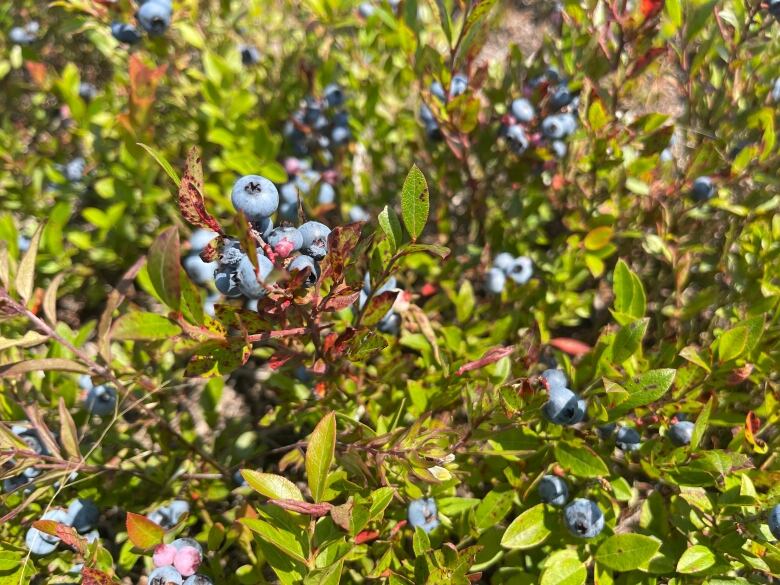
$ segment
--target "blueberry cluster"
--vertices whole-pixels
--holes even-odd
[[[594,501],[583,498],[577,498],[564,508],[564,522],[571,533],[575,536],[583,538],[593,538],[601,532],[604,526],[604,519],[603,514],[598,506]],[[558,507],[564,507],[569,497],[569,491],[568,486],[562,478],[555,475],[544,475],[538,485],[538,492],[541,500],[545,503]]]
[[[372,294],[370,279],[370,275],[367,273],[364,278],[364,284],[358,299],[358,306],[359,310],[363,310],[369,298],[397,288],[397,281],[395,277],[391,276]],[[401,322],[401,317],[391,307],[378,323],[377,327],[380,332],[395,335],[399,334]]]
[[[570,89],[566,81],[553,69],[549,69],[544,75],[531,81],[525,97],[517,98],[511,102],[508,113],[503,117],[499,133],[505,140],[509,149],[518,156],[524,154],[531,145],[546,145],[559,159],[566,155],[567,149],[565,139],[577,129],[576,109],[578,105],[578,98]],[[536,101],[536,108],[531,100]],[[542,114],[537,116],[537,110]]]
[[[640,449],[642,444],[640,432],[634,427],[622,425],[618,426],[615,422],[600,426],[597,430],[600,437],[604,440],[608,439],[614,432],[616,446],[621,450],[625,452],[632,452]],[[685,415],[678,414],[673,417],[672,422],[668,429],[666,434],[672,443],[678,447],[690,444],[695,426],[693,422],[685,420]]]
[[[67,510],[62,508],[52,508],[42,515],[41,520],[51,520],[72,527],[91,544],[100,537],[96,527],[100,514],[99,510],[91,500],[75,499],[69,505]],[[32,554],[44,556],[52,553],[57,547],[60,541],[58,537],[42,532],[32,526],[26,534],[25,541],[28,549]]]
[[[431,532],[439,525],[438,514],[436,503],[433,498],[422,498],[411,501],[408,507],[407,514],[409,525],[413,528],[421,527],[427,533]]]
[[[172,583],[178,585],[211,585],[212,581],[207,576],[196,574],[203,561],[203,551],[201,546],[196,540],[189,538],[179,538],[168,544],[160,544],[154,549],[153,558],[154,570],[149,574],[148,585],[164,585]]]
[[[271,217],[279,207],[279,193],[271,181],[258,175],[250,175],[240,178],[234,185],[231,196],[234,207],[245,214],[263,245],[257,247],[257,270],[237,240],[228,240],[224,245],[214,272],[214,282],[218,291],[229,298],[236,298],[242,295],[248,299],[259,299],[266,295],[269,277],[275,266],[279,265],[291,273],[308,270],[305,286],[313,286],[317,282],[320,272],[319,263],[327,254],[330,229],[320,222],[308,221],[297,227],[283,225],[274,228]]]
[[[499,294],[504,290],[507,277],[516,283],[521,285],[526,283],[533,276],[533,267],[531,259],[525,256],[515,257],[508,253],[502,252],[495,257],[491,266],[486,273],[485,284],[488,291],[493,294]]]
[[[468,78],[462,74],[457,74],[452,77],[450,84],[449,92],[445,92],[444,88],[441,83],[435,81],[430,85],[429,89],[434,98],[444,105],[450,100],[464,93],[468,87]],[[441,130],[434,114],[424,102],[420,107],[419,113],[420,119],[424,126],[426,134],[429,140],[437,141],[443,137]]]
[[[587,407],[585,401],[567,387],[568,382],[565,375],[561,370],[549,369],[542,373],[542,377],[546,382],[549,394],[549,398],[542,408],[544,414],[552,423],[560,425],[572,425],[581,422],[585,417]]]
[[[281,220],[293,222],[298,219],[299,199],[307,196],[316,190],[316,201],[319,206],[334,205],[336,198],[335,184],[337,180],[337,173],[331,169],[320,172],[314,169],[308,160],[290,157],[283,162],[288,175],[288,181],[279,187],[280,202],[279,207],[279,216]]]
[[[39,455],[50,455],[49,451],[45,447],[36,430],[27,428],[20,425],[13,425],[11,431],[27,445],[27,449]],[[42,473],[41,469],[34,466],[28,466],[19,475],[7,478],[3,480],[3,490],[6,492],[11,492],[27,484]]]
[[[352,137],[349,127],[349,117],[347,111],[343,109],[346,99],[345,93],[339,85],[334,83],[326,86],[321,99],[310,96],[304,99],[300,107],[287,122],[283,129],[283,134],[295,155],[301,157],[309,155],[319,155],[327,166],[333,161],[333,150],[348,144]]]
[[[106,384],[94,385],[91,379],[88,375],[82,375],[79,379],[79,386],[86,392],[83,400],[85,409],[92,414],[99,416],[110,416],[115,412],[117,403],[117,392],[114,386]]]
[[[140,0],[140,5],[136,13],[135,17],[141,29],[152,37],[160,36],[166,32],[170,25],[172,16],[172,0]],[[111,32],[115,39],[126,44],[135,44],[141,41],[142,35],[138,28],[132,24],[119,22],[113,22],[111,26]]]
[[[13,44],[22,45],[29,45],[33,43],[37,40],[40,27],[39,23],[33,19],[22,26],[13,27],[9,32],[9,39]]]

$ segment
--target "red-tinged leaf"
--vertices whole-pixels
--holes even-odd
[[[379,537],[380,533],[378,530],[363,530],[356,535],[354,540],[357,545],[372,541]]]
[[[31,61],[26,61],[25,66],[32,80],[39,88],[43,88],[45,84],[47,74],[46,65],[43,63]]]
[[[322,517],[328,515],[333,507],[332,504],[326,502],[317,504],[290,499],[269,499],[268,502],[289,511],[309,515],[315,517]]]
[[[653,47],[646,51],[635,61],[628,71],[627,76],[629,79],[637,76],[643,72],[656,58],[666,52],[666,48],[662,47]]]
[[[422,296],[427,297],[432,296],[438,292],[439,288],[437,284],[431,283],[427,283],[422,286],[421,292]]]
[[[391,533],[391,537],[393,536],[406,526],[407,522],[407,520],[401,520],[392,528]]]
[[[150,280],[157,294],[164,303],[172,309],[178,311],[180,306],[180,297],[181,293],[179,276],[180,270],[180,248],[179,235],[176,227],[172,226],[161,233],[156,239],[150,248],[147,267]]]
[[[60,538],[66,545],[70,546],[82,554],[86,551],[87,546],[87,542],[85,538],[80,537],[75,529],[67,525],[51,520],[39,520],[32,523],[33,527],[42,532]]]
[[[467,372],[478,369],[490,364],[494,363],[503,358],[511,354],[515,349],[513,345],[508,347],[504,347],[492,348],[485,353],[480,359],[463,365],[456,371],[456,375],[459,376]]]
[[[130,115],[126,120],[131,131],[135,127],[143,126],[151,106],[154,102],[157,87],[167,68],[167,63],[155,68],[146,67],[139,53],[133,53],[129,59]]]
[[[58,522],[51,520],[38,520],[33,522],[32,526],[41,532],[53,536],[57,536],[57,528]]]
[[[164,529],[144,516],[130,512],[128,512],[126,518],[126,526],[129,538],[133,545],[138,548],[144,550],[150,549],[163,541]]]
[[[351,306],[359,297],[360,291],[344,285],[340,285],[336,291],[331,291],[327,298],[324,299],[319,308],[321,312],[331,312],[340,311]]]
[[[479,582],[481,579],[483,574],[480,570],[480,572],[473,573],[466,575],[466,577],[470,582],[475,583]]]
[[[646,20],[647,19],[659,13],[663,8],[664,4],[664,0],[641,0],[641,11]]]
[[[195,146],[188,153],[185,170],[182,177],[178,195],[178,202],[181,214],[186,221],[194,226],[211,230],[220,234],[225,234],[215,218],[210,215],[206,209],[203,193],[203,177],[201,156]]]
[[[220,257],[224,242],[222,237],[216,237],[208,243],[200,253],[199,255],[202,260],[207,263],[217,261]]]
[[[753,447],[753,451],[760,454],[764,454],[768,451],[768,447],[765,441],[755,436],[760,429],[760,419],[751,411],[749,411],[746,418],[745,431],[745,437],[749,444]]]
[[[753,364],[748,363],[740,367],[733,369],[730,373],[727,379],[727,384],[731,386],[737,385],[743,382],[748,379],[752,372],[754,368]]]
[[[361,322],[364,326],[370,327],[379,323],[392,308],[398,296],[399,292],[395,290],[389,290],[372,297],[369,301],[367,306],[363,314]]]
[[[570,338],[554,338],[549,341],[549,345],[570,355],[577,356],[583,355],[591,351],[591,347],[583,342]]]
[[[332,230],[328,238],[328,253],[322,264],[322,278],[331,277],[336,281],[340,281],[345,267],[347,263],[352,257],[352,252],[359,243],[364,221],[337,227]]]
[[[62,358],[41,358],[21,361],[0,366],[0,378],[12,377],[26,374],[30,372],[51,370],[58,371],[64,371],[76,373],[89,373],[89,368],[77,362]]]
[[[82,585],[111,585],[117,582],[109,575],[97,569],[86,567],[82,568]]]
[[[274,371],[279,369],[282,367],[294,357],[294,354],[289,353],[285,354],[277,352],[268,361],[268,365],[270,369]]]

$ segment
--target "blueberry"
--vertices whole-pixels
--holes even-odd
[[[88,374],[82,374],[78,380],[78,384],[81,389],[87,390],[91,389],[94,385],[91,378]]]
[[[242,63],[243,65],[248,66],[257,64],[260,60],[261,56],[259,51],[257,47],[252,45],[242,45],[239,47]]]
[[[421,104],[419,114],[421,121],[426,125],[436,124],[436,120],[430,108],[425,104]]]
[[[277,253],[284,257],[289,256],[292,252],[300,249],[303,244],[303,237],[300,231],[294,227],[277,227],[271,231],[266,240],[269,246]]]
[[[95,504],[90,500],[84,499],[75,499],[69,505],[67,512],[69,520],[68,524],[74,528],[80,533],[87,533],[94,529],[98,522],[100,514],[99,510]]]
[[[550,66],[545,70],[544,77],[550,84],[554,85],[560,83],[563,79],[556,67]]]
[[[539,481],[538,490],[541,500],[546,503],[559,507],[564,505],[568,498],[568,487],[565,481],[559,477],[554,475],[546,475]]]
[[[3,480],[3,490],[5,493],[9,493],[13,492],[29,483],[28,479],[25,475],[21,474]]]
[[[287,221],[295,221],[298,217],[299,206],[297,202],[291,203],[286,202],[282,202],[279,207],[279,216],[280,220]]]
[[[768,516],[768,525],[771,533],[776,539],[780,540],[780,503],[771,509]]]
[[[334,187],[328,183],[323,182],[320,186],[318,194],[318,205],[332,205],[335,201],[336,193]]]
[[[493,294],[500,294],[504,289],[506,281],[506,275],[501,269],[494,266],[490,268],[486,274],[485,284],[488,291]]]
[[[42,443],[37,432],[33,429],[28,429],[19,425],[14,425],[12,428],[12,432],[20,438],[27,445],[28,449],[38,454],[45,455],[49,454]]]
[[[228,298],[236,298],[241,296],[241,290],[239,286],[237,274],[238,270],[238,264],[226,264],[220,263],[214,274],[214,280],[217,290]]]
[[[31,241],[29,238],[20,234],[17,239],[17,246],[20,253],[25,253],[29,248]]]
[[[36,39],[35,35],[30,33],[25,27],[13,27],[9,32],[9,39],[13,44],[22,45],[28,45],[34,43]]]
[[[511,103],[510,110],[511,115],[519,122],[524,123],[531,123],[535,117],[535,110],[530,101],[524,98],[518,98]]]
[[[641,445],[641,437],[638,431],[632,427],[621,427],[617,430],[616,439],[617,446],[624,451],[635,451],[639,449]]]
[[[369,213],[360,205],[355,205],[350,208],[348,214],[350,222],[366,222],[370,221],[371,217]]]
[[[325,101],[330,108],[337,108],[343,105],[345,101],[345,96],[341,87],[338,84],[332,83],[325,87],[323,92]]]
[[[98,416],[107,416],[112,414],[116,411],[117,398],[117,394],[116,390],[113,386],[104,384],[92,387],[88,391],[85,400],[85,408],[91,413]]]
[[[320,275],[320,269],[314,259],[305,255],[299,255],[288,265],[288,271],[292,273],[309,268],[310,271],[305,282],[305,285],[310,287],[315,285]]]
[[[502,252],[495,257],[493,261],[493,266],[501,270],[506,273],[512,268],[515,258],[511,254],[506,252]]]
[[[586,410],[584,401],[579,398],[575,393],[566,388],[555,387],[550,389],[549,398],[542,408],[543,412],[548,419],[555,424],[564,425],[572,425],[582,421],[585,415]]]
[[[690,444],[695,426],[693,422],[683,420],[670,426],[668,433],[670,439],[676,446],[682,446]]]
[[[265,296],[267,291],[260,281],[264,282],[268,278],[274,267],[273,263],[269,259],[259,253],[257,257],[258,267],[257,275],[248,255],[244,257],[239,264],[237,274],[237,280],[240,290],[246,297],[257,299]]]
[[[378,330],[383,333],[393,335],[397,335],[400,331],[401,317],[391,309],[380,321],[377,325]]]
[[[567,136],[571,134],[576,130],[577,126],[577,119],[571,112],[565,112],[567,113],[557,114],[562,123],[565,135]]]
[[[147,581],[148,585],[166,585],[170,584],[179,585],[183,585],[183,577],[173,566],[166,566],[164,567],[159,567],[155,569],[150,573]]]
[[[413,528],[420,527],[427,533],[432,532],[439,524],[436,502],[433,498],[420,498],[409,503],[408,510],[408,522]]]
[[[196,574],[189,577],[185,580],[183,585],[213,585],[213,583],[208,577],[201,575]]]
[[[565,142],[558,140],[554,140],[551,144],[551,149],[553,153],[557,158],[562,158],[566,156],[567,150],[567,146]]]
[[[464,75],[460,74],[456,74],[451,80],[449,93],[450,99],[454,98],[466,92],[468,85],[468,79]]]
[[[335,147],[336,146],[341,146],[348,143],[351,139],[351,133],[348,127],[344,126],[335,126],[331,132],[331,139]]]
[[[358,8],[358,14],[363,18],[368,18],[372,16],[376,10],[374,6],[369,2],[362,2]]]
[[[310,192],[312,188],[321,178],[321,174],[315,170],[309,169],[300,173],[296,179],[295,184],[302,195],[306,195]]]
[[[167,530],[175,526],[189,511],[189,503],[183,500],[173,500],[170,504],[159,507],[148,514],[147,518]]]
[[[430,86],[429,89],[432,94],[442,102],[446,101],[446,94],[444,89],[441,83],[437,81],[433,81]]]
[[[205,285],[214,278],[214,273],[217,267],[217,262],[212,262],[206,263],[196,254],[191,254],[184,258],[182,265],[190,278],[196,285]]]
[[[443,134],[440,128],[437,123],[433,122],[425,125],[425,130],[427,138],[432,141],[439,141],[443,139]]]
[[[97,88],[92,84],[88,82],[81,82],[78,89],[78,93],[81,99],[86,102],[91,102],[97,95]]]
[[[86,162],[83,157],[77,157],[65,164],[63,170],[63,174],[69,182],[77,182],[83,179]]]
[[[297,209],[298,197],[298,188],[295,182],[289,182],[282,185],[279,190],[281,204],[295,204]]]
[[[184,500],[173,500],[168,506],[173,523],[176,524],[190,511],[190,506],[188,502]]]
[[[525,284],[531,277],[533,273],[532,262],[528,257],[520,256],[514,260],[511,267],[507,272],[508,277],[518,284]]]
[[[780,76],[775,81],[771,93],[771,97],[774,102],[780,102]]]
[[[548,138],[557,140],[562,138],[566,135],[564,124],[561,116],[557,114],[554,114],[547,117],[542,121],[541,126],[542,133]]]
[[[529,140],[522,126],[516,124],[509,126],[506,130],[505,137],[509,147],[515,154],[521,155],[529,148]]]
[[[323,109],[322,105],[316,98],[309,96],[304,99],[303,119],[304,123],[310,125],[314,124],[318,118],[322,115]]]
[[[194,231],[189,238],[189,242],[192,252],[198,254],[206,248],[206,247],[218,234],[210,230],[200,228]]]
[[[328,237],[331,231],[330,228],[319,222],[314,221],[310,221],[303,224],[298,228],[303,238],[302,252],[316,260],[322,260],[328,252]]]
[[[713,198],[715,194],[715,187],[711,179],[706,176],[702,176],[695,179],[692,186],[691,195],[694,200],[698,202],[705,202]]]
[[[604,529],[604,516],[597,504],[591,500],[582,498],[578,498],[571,502],[564,510],[564,519],[567,527],[573,535],[582,538],[592,538],[598,535]]]
[[[616,423],[613,422],[602,425],[597,428],[597,432],[599,436],[602,440],[605,440],[612,436],[617,426]]]
[[[170,25],[172,10],[170,4],[157,0],[149,0],[140,6],[136,14],[136,18],[143,29],[151,36],[157,36],[161,35],[167,30]]]
[[[565,374],[562,370],[556,369],[546,369],[541,375],[547,382],[548,386],[551,391],[555,389],[566,389],[568,382]]]
[[[203,550],[201,545],[194,539],[184,537],[186,538],[179,538],[173,541],[171,545],[178,550],[180,550],[185,547],[190,547],[194,548],[202,554],[203,554]]]
[[[574,97],[567,86],[563,85],[556,87],[549,99],[550,106],[554,109],[560,109],[568,105],[573,101]]]
[[[205,314],[211,317],[214,317],[216,313],[215,304],[221,299],[218,293],[211,292],[205,299],[203,309]]]
[[[243,211],[249,219],[253,221],[265,217],[270,217],[277,210],[279,203],[279,194],[273,183],[264,177],[257,175],[246,175],[237,180],[232,189],[231,198],[233,204],[237,211]]]
[[[141,41],[141,35],[133,24],[115,22],[111,24],[111,32],[113,37],[120,42],[127,44],[135,44]]]

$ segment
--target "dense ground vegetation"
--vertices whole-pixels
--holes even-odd
[[[749,0],[570,0],[531,7],[493,1],[197,0],[21,0],[0,7],[0,527],[0,585],[28,583],[258,583],[725,584],[774,583],[780,578],[780,504],[778,340],[780,336],[780,157],[776,140],[780,99],[780,2]],[[525,54],[506,31],[516,15],[535,14],[539,48]]]

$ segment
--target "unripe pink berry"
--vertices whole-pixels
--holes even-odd
[[[155,567],[162,567],[172,565],[177,551],[172,545],[163,543],[159,545],[154,549],[153,560]]]
[[[189,546],[185,546],[176,551],[175,557],[173,563],[176,570],[180,572],[182,576],[188,577],[196,573],[202,561],[201,553],[193,547]]]

